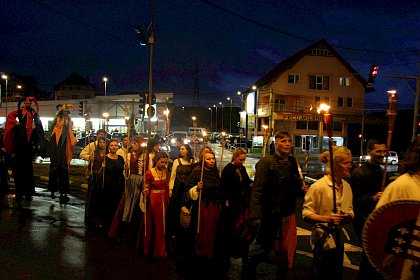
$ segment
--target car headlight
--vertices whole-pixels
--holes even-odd
[[[189,144],[189,140],[188,139],[184,139],[183,142],[185,144]]]
[[[176,143],[176,139],[171,139],[170,143],[171,141],[171,144],[175,144]]]

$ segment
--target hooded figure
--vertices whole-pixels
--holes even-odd
[[[73,150],[76,143],[76,140],[73,134],[72,127],[72,121],[70,117],[70,109],[74,109],[72,104],[57,105],[58,111],[52,124],[49,130],[50,144],[50,158],[51,162],[50,167],[48,189],[51,193],[51,197],[55,198],[55,192],[60,191],[60,203],[66,204],[68,201],[67,193],[70,193],[70,188],[68,172],[69,165],[72,158]]]

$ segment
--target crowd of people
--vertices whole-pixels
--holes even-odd
[[[257,279],[257,266],[274,250],[277,269],[276,279],[287,279],[293,264],[297,245],[296,202],[299,194],[305,192],[302,215],[303,219],[314,224],[311,239],[313,262],[310,279],[342,279],[343,273],[344,242],[348,235],[343,226],[352,223],[358,238],[362,240],[364,226],[369,215],[377,208],[392,201],[404,199],[420,201],[420,137],[416,138],[410,146],[403,164],[404,173],[387,187],[389,180],[381,166],[387,153],[387,145],[376,140],[368,141],[367,148],[371,160],[352,170],[352,154],[346,147],[334,147],[320,154],[319,160],[326,165],[326,174],[307,188],[298,163],[293,155],[292,139],[288,132],[278,132],[274,135],[273,152],[259,160],[256,166],[255,181],[251,180],[244,166],[247,155],[245,148],[236,148],[233,152],[231,161],[221,170],[217,167],[215,153],[210,147],[204,144],[195,159],[189,145],[179,141],[179,146],[169,155],[159,150],[159,140],[154,138],[146,140],[141,136],[123,137],[121,149],[117,140],[107,140],[105,131],[100,129],[95,140],[87,145],[80,154],[80,158],[89,162],[88,169],[89,182],[85,212],[85,223],[89,230],[96,231],[115,241],[130,243],[141,256],[159,260],[176,257],[178,272],[188,274],[195,270],[203,275],[224,276],[229,269],[231,257],[242,258],[242,279]],[[75,141],[70,116],[71,105],[57,105],[58,111],[46,137],[37,113],[31,106],[36,100],[28,98],[23,100],[24,106],[9,114],[1,144],[0,179],[1,195],[9,193],[5,171],[4,157],[10,154],[17,163],[14,170],[16,199],[31,200],[34,192],[32,161],[33,147],[37,145],[39,150],[45,150],[46,140],[51,161],[48,188],[53,199],[56,191],[60,192],[60,203],[67,203],[70,190],[68,170]],[[364,253],[357,279],[383,279],[382,275],[371,265]]]

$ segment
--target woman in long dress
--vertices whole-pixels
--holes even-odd
[[[103,225],[101,217],[102,217],[101,208],[101,199],[103,182],[103,165],[104,161],[107,151],[106,146],[106,142],[105,138],[98,138],[98,144],[94,150],[89,157],[89,168],[91,173],[91,177],[89,183],[88,192],[86,201],[85,216],[85,224],[90,227],[97,228],[101,228]]]
[[[144,241],[143,252],[145,256],[151,256],[156,259],[165,259],[167,255],[165,232],[166,228],[166,215],[169,198],[169,175],[167,169],[168,155],[162,151],[155,154],[154,159],[155,163],[153,168],[147,171],[145,177],[145,181],[143,187],[143,196],[147,197],[145,216],[145,223],[139,232],[138,242],[141,243],[142,238]],[[142,243],[137,246],[141,247]]]
[[[124,168],[124,158],[116,153],[119,147],[117,139],[112,139],[109,144],[108,148],[109,152],[106,157],[103,166],[105,169],[105,180],[103,189],[102,202],[102,219],[105,231],[108,232],[109,228],[110,227],[115,213],[118,207],[121,198],[124,191],[124,178],[123,174]]]
[[[192,153],[191,147],[187,144],[181,144],[179,148],[180,154],[178,158],[174,160],[171,173],[171,177],[169,183],[169,193],[170,201],[168,211],[168,234],[170,245],[174,245],[176,250],[178,251],[182,250],[183,243],[180,237],[182,229],[180,226],[179,215],[183,200],[185,200],[185,184],[194,167],[195,162]]]
[[[143,137],[139,136],[135,136],[132,141],[127,161],[125,167],[127,171],[126,175],[124,192],[122,196],[117,210],[114,217],[109,233],[110,238],[133,241],[136,236],[141,219],[141,213],[139,207],[140,195],[143,182],[143,175],[145,171],[145,142]]]
[[[250,234],[248,226],[248,212],[252,180],[250,179],[245,167],[243,165],[248,154],[244,148],[236,148],[233,153],[231,162],[226,165],[223,170],[221,176],[222,194],[225,201],[223,218],[225,216],[223,225],[225,229],[224,247],[228,254],[234,257],[238,257],[247,258],[248,254],[248,249],[252,236],[247,236]]]

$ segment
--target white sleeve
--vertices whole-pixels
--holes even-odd
[[[179,164],[179,163],[178,159],[174,161],[172,167],[171,175],[169,183],[169,189],[172,190],[173,190],[174,186],[174,180],[175,182],[177,168]]]
[[[192,200],[197,200],[199,196],[199,192],[197,190],[197,186],[195,186],[189,190],[189,195]]]
[[[80,154],[80,158],[84,160],[89,161],[89,156],[90,156],[93,151],[94,153],[95,147],[95,142],[92,142],[86,146],[81,152]]]

